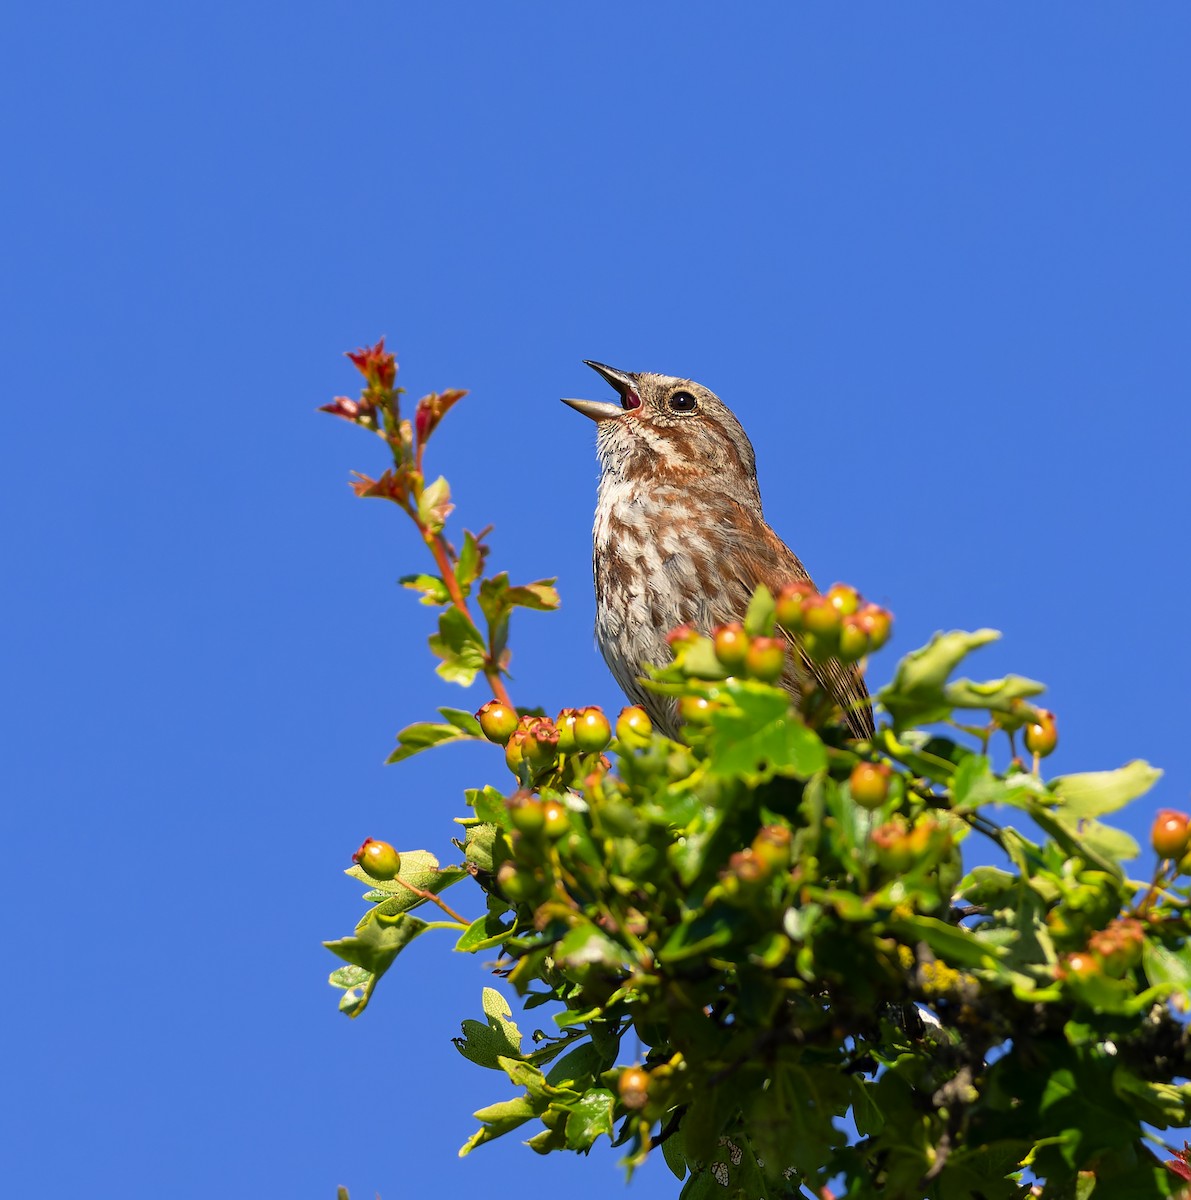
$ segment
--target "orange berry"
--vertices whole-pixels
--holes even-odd
[[[499,700],[493,699],[484,704],[475,714],[484,735],[488,740],[501,745],[507,744],[518,723],[518,718],[514,709]]]
[[[850,776],[849,783],[852,799],[863,808],[873,810],[881,807],[888,797],[892,767],[887,763],[859,762],[853,769]]]
[[[1151,832],[1151,840],[1154,851],[1162,859],[1181,859],[1188,849],[1188,844],[1191,839],[1191,821],[1185,813],[1172,810],[1161,810],[1156,816]]]

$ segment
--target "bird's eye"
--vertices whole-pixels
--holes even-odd
[[[697,411],[698,403],[694,395],[686,391],[677,391],[670,395],[667,402],[670,411],[680,414],[689,414]]]

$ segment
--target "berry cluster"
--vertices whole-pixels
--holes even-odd
[[[820,595],[808,580],[786,585],[776,598],[776,620],[782,628],[797,635],[811,657],[819,662],[832,657],[847,662],[856,662],[887,644],[892,632],[892,615],[889,610],[874,603],[865,603],[856,588],[839,582]]]

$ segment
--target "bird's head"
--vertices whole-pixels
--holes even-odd
[[[629,373],[585,359],[618,393],[619,402],[567,398],[562,401],[597,423],[599,452],[602,467],[628,478],[659,477],[672,484],[701,487],[710,484],[734,491],[742,488],[758,502],[753,447],[736,417],[711,390],[690,380],[650,373]]]

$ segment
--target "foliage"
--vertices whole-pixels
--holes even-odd
[[[441,614],[431,645],[443,677],[467,685],[483,674],[497,700],[478,714],[442,708],[442,720],[402,730],[390,761],[488,731],[507,746],[497,767],[507,782],[467,791],[457,866],[443,867],[425,851],[401,852],[399,874],[386,882],[349,870],[370,885],[369,908],[352,935],[327,945],[348,964],[331,975],[345,1013],[358,1017],[404,946],[427,931],[452,930],[455,949],[489,957],[529,1017],[514,1015],[502,991],[484,988],[480,1018],[464,1020],[456,1049],[501,1081],[461,1154],[520,1129],[535,1152],[586,1151],[602,1136],[625,1148],[630,1169],[658,1150],[682,1183],[681,1197],[875,1197],[1168,1197],[1184,1184],[1188,1171],[1157,1131],[1189,1125],[1188,1036],[1180,1017],[1191,984],[1185,815],[1161,813],[1154,840],[1165,855],[1141,883],[1122,868],[1140,852],[1129,835],[1101,821],[1152,787],[1159,773],[1144,763],[1043,781],[1039,766],[1056,738],[1053,716],[1030,705],[1042,686],[1020,677],[975,682],[954,676],[994,631],[944,633],[903,659],[877,697],[879,723],[872,741],[856,741],[808,689],[800,706],[778,686],[724,667],[712,638],[685,631],[651,686],[676,698],[688,720],[684,744],[650,733],[640,710],[628,710],[604,754],[607,725],[569,709],[557,721],[507,712],[508,619],[516,607],[547,609],[557,602],[550,580],[514,588],[503,574],[484,578],[485,539],[467,533],[458,552],[443,537],[450,488],[422,476],[425,439],[461,392],[423,398],[412,425],[399,417],[394,362],[381,345],[352,356],[369,382],[360,401],[337,400],[329,409],[381,434],[392,448],[395,468],[355,490],[394,501],[416,521],[438,570],[403,581]],[[774,601],[764,593],[722,646],[775,633]],[[449,887],[468,887],[475,919],[461,918],[440,899]],[[1034,752],[1029,764],[1015,754],[1019,732]],[[998,766],[994,750],[1005,741],[1012,757]],[[436,903],[449,919],[422,919]]]

